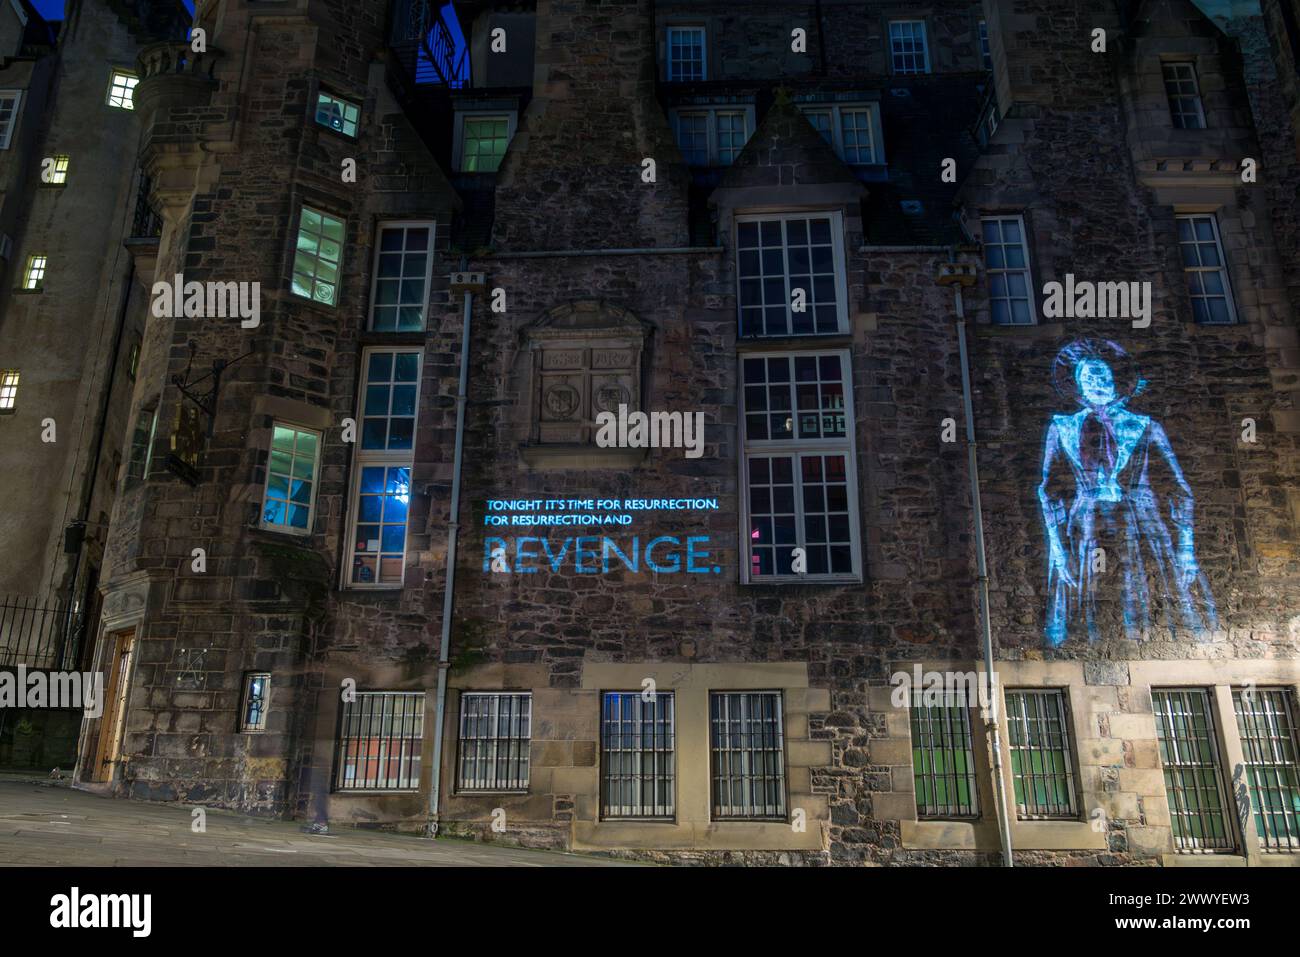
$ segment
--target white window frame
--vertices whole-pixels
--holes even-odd
[[[340,589],[399,590],[404,587],[406,557],[409,552],[411,500],[414,496],[414,465],[415,447],[418,441],[419,409],[425,356],[422,347],[404,346],[377,346],[365,348],[361,353],[361,372],[358,381],[356,417],[357,429],[352,456],[345,558],[340,564]],[[365,467],[396,468],[405,467],[410,471],[412,480],[407,503],[407,521],[403,538],[402,575],[397,582],[353,582],[352,572],[360,513],[362,472]],[[415,412],[412,422],[412,448],[407,450],[363,450],[364,409],[371,356],[379,353],[399,354],[414,353],[417,357]],[[379,576],[382,547],[376,559],[376,580]]]
[[[1035,287],[1033,281],[1032,264],[1028,242],[1028,235],[1022,214],[1008,213],[1004,214],[990,213],[980,216],[981,231],[980,240],[983,246],[983,224],[992,221],[1015,221],[1020,228],[1021,245],[1025,263],[1023,268],[1006,268],[990,269],[987,264],[987,256],[982,257],[985,271],[985,290],[989,300],[990,324],[1009,327],[1016,326],[1025,327],[1037,325],[1038,321]],[[1024,273],[1030,321],[1022,323],[1013,322],[997,323],[992,318],[992,306],[993,298],[990,277],[996,274],[1006,275],[1010,273]]]
[[[1196,131],[1208,129],[1204,108],[1203,97],[1199,82],[1195,61],[1191,59],[1161,60],[1161,72],[1163,85],[1169,110],[1171,126],[1175,129]],[[1191,127],[1177,123],[1175,117],[1190,115],[1186,111],[1174,109],[1174,99],[1193,99],[1196,109],[1196,116],[1199,126]],[[1172,69],[1177,72],[1180,67],[1186,68],[1191,76],[1174,76],[1171,82],[1180,83],[1190,81],[1193,87],[1192,94],[1170,91],[1171,78],[1167,72]]]
[[[316,89],[316,101],[313,108],[313,121],[316,125],[334,132],[353,140],[358,139],[361,123],[361,104],[324,89]],[[339,106],[342,120],[342,128],[336,130],[331,124],[320,122],[320,112],[322,98],[331,101]],[[348,116],[348,107],[355,111],[355,118],[349,121]],[[348,132],[346,128],[349,122],[353,125],[353,132]]]
[[[831,144],[837,156],[849,166],[886,165],[879,104],[871,101],[863,102],[828,103],[824,102],[802,102],[797,104],[797,108],[806,116],[813,114],[829,114],[832,139]],[[870,162],[864,163],[850,160],[846,157],[843,140],[843,113],[866,112],[869,118],[868,125],[871,137],[872,158]]]
[[[253,733],[262,732],[267,729],[267,718],[269,714],[271,693],[271,673],[263,671],[244,672],[239,718],[239,733]],[[252,682],[260,678],[265,680],[260,719],[257,723],[250,723],[248,719],[248,707],[252,700],[251,691]]]
[[[0,150],[6,150],[10,148],[14,131],[17,127],[20,119],[23,89],[5,89],[0,91],[0,100],[12,101],[12,110],[8,123],[0,128]]]
[[[674,24],[666,27],[665,32],[665,77],[667,82],[701,82],[709,79],[708,45],[708,29],[702,24]],[[688,33],[700,35],[701,65],[701,76],[697,78],[682,78],[674,75],[672,51],[673,47],[672,40],[673,34],[684,34]]]
[[[737,311],[737,335],[746,341],[785,337],[813,339],[818,336],[845,334],[849,333],[847,270],[842,212],[838,210],[814,209],[813,210],[739,214],[734,217],[732,238],[737,287],[736,291]],[[838,324],[836,329],[829,332],[805,333],[785,333],[774,336],[764,335],[743,335],[743,315],[740,297],[739,226],[745,222],[781,221],[829,217],[832,237],[833,264],[835,268]],[[790,274],[788,248],[783,237],[784,269],[787,296],[785,307],[789,316]],[[793,320],[788,324],[793,330]]]
[[[68,174],[70,167],[70,156],[67,154],[57,154],[52,157],[53,163],[51,170],[51,179],[49,183],[44,185],[55,186],[66,186]]]
[[[675,140],[681,149],[680,126],[682,118],[690,116],[705,116],[707,120],[706,128],[707,142],[707,162],[703,164],[692,163],[683,150],[683,158],[688,165],[716,167],[732,165],[721,161],[720,156],[718,122],[720,115],[741,115],[744,119],[744,143],[741,147],[741,151],[755,132],[755,111],[753,105],[739,104],[730,105],[718,104],[701,106],[683,106],[669,110]]]
[[[1195,224],[1197,220],[1208,220],[1211,225],[1215,245],[1219,259],[1219,267],[1198,266],[1189,268],[1183,261],[1182,248],[1185,244],[1180,237],[1176,237],[1179,248],[1179,261],[1184,274],[1184,286],[1187,290],[1190,305],[1196,298],[1187,283],[1187,274],[1193,272],[1203,273],[1216,271],[1220,274],[1224,289],[1224,296],[1229,315],[1229,322],[1200,322],[1196,319],[1194,306],[1192,310],[1191,321],[1198,325],[1207,326],[1224,327],[1238,324],[1240,320],[1235,305],[1235,296],[1228,267],[1228,263],[1216,212],[1175,212],[1175,228],[1181,221],[1190,221],[1195,235]],[[1197,245],[1202,241],[1196,240]]]
[[[367,318],[367,329],[381,333],[418,332],[427,329],[434,256],[434,243],[436,235],[436,220],[383,220],[377,224],[375,232],[375,248],[372,260],[372,270],[370,284],[370,297]],[[383,231],[396,228],[407,229],[426,228],[428,232],[428,242],[426,253],[423,300],[421,304],[421,324],[418,329],[404,330],[396,328],[388,330],[376,330],[374,326],[376,302]]]
[[[316,515],[315,507],[319,487],[324,435],[320,430],[285,420],[275,419],[272,424],[271,441],[267,449],[267,459],[259,515],[259,527],[269,531],[304,537],[310,536],[313,532]],[[271,456],[274,451],[274,436],[276,427],[292,430],[295,434],[294,450],[291,454],[289,479],[293,478],[292,471],[293,465],[299,458],[297,447],[299,433],[314,435],[317,439],[312,464],[311,490],[308,505],[307,523],[305,528],[297,528],[291,525],[268,522],[265,517],[267,497],[270,493],[270,484],[272,475]],[[286,500],[286,505],[292,504],[291,500]]]
[[[845,348],[816,349],[811,347],[796,350],[740,351],[737,374],[740,397],[739,422],[740,454],[740,548],[742,584],[832,583],[858,582],[862,580],[862,531],[860,524],[851,352]],[[790,456],[794,459],[795,547],[805,547],[802,484],[799,460],[805,455],[844,455],[850,530],[850,548],[853,567],[849,573],[752,575],[750,528],[750,457]],[[791,358],[831,355],[839,357],[845,401],[845,433],[843,437],[831,437],[748,440],[746,429],[747,418],[746,395],[743,364],[748,359]],[[799,410],[791,409],[792,416],[797,416]]]
[[[887,29],[888,47],[891,75],[908,76],[930,74],[932,70],[928,46],[928,33],[927,24],[924,19],[900,19],[889,21]],[[897,64],[896,57],[916,56],[915,52],[896,52],[894,44],[896,38],[894,30],[895,26],[905,26],[914,28],[919,25],[920,51],[923,69],[915,70],[899,70]],[[916,39],[917,33],[913,28],[906,39]],[[905,39],[901,34],[897,39]]]
[[[343,274],[347,244],[347,218],[306,202],[301,202],[299,206],[297,219],[292,235],[292,248],[289,267],[289,292],[295,299],[304,300],[324,308],[337,309],[341,298]],[[339,242],[339,258],[334,264],[336,268],[336,275],[332,284],[334,291],[333,301],[325,301],[313,296],[319,277],[315,266],[310,277],[312,294],[305,295],[294,290],[294,281],[298,273],[297,267],[298,243],[303,231],[303,214],[307,210],[322,218],[322,227],[326,218],[342,224],[342,236]],[[315,263],[330,262],[320,255],[318,243],[317,252],[308,254]],[[324,237],[323,229],[317,236]]]
[[[453,151],[452,155],[453,171],[463,173],[463,152],[465,140],[464,123],[467,118],[503,118],[507,120],[506,151],[507,153],[515,135],[517,126],[517,110],[486,109],[484,110],[468,110],[456,112],[453,133]],[[469,171],[476,173],[485,173],[489,171]],[[494,175],[496,171],[490,171]]]
[[[111,108],[129,110],[134,110],[134,93],[140,80],[139,75],[132,70],[121,68],[111,68],[109,82],[105,97],[105,104]],[[117,81],[119,77],[134,79],[135,83],[125,87],[127,95],[115,97],[122,102],[114,102],[115,98],[114,92],[118,87]]]

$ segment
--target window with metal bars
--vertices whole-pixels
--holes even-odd
[[[671,692],[659,692],[646,698],[641,692],[606,692],[602,699],[601,742],[601,813],[603,819],[650,819],[671,820],[675,813],[675,698]]]
[[[419,788],[421,766],[425,697],[423,692],[356,692],[354,701],[342,703],[335,780],[335,790],[415,790]]]
[[[1294,717],[1295,712],[1289,691],[1283,688],[1233,689],[1233,701],[1260,848],[1265,851],[1300,851],[1300,766],[1297,756],[1300,751]]]
[[[779,692],[719,692],[710,694],[711,759],[712,771],[712,813],[714,819],[784,820],[786,815],[782,699]]]
[[[918,690],[913,696],[910,719],[916,803],[919,819],[977,818],[979,813],[969,708],[955,702],[924,704]]]
[[[462,693],[461,704],[457,789],[461,791],[527,791],[529,783],[531,732],[531,693],[478,693]]]
[[[1078,813],[1068,722],[1064,694],[1058,690],[1008,691],[1006,698],[1010,756],[1018,819],[1075,819]]]
[[[1176,850],[1183,852],[1210,850],[1231,850],[1234,844],[1225,810],[1227,802],[1222,778],[1209,695],[1203,688],[1152,691],[1159,746]]]

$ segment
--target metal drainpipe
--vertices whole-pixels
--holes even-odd
[[[988,590],[988,574],[984,541],[976,439],[974,425],[962,287],[958,282],[954,287],[957,333],[961,368],[962,388],[968,452],[968,467],[973,514],[977,567],[977,590],[979,601],[985,675],[984,682],[988,705],[983,711],[992,753],[992,771],[998,826],[1004,866],[1014,867],[1008,804],[1003,770],[998,712],[998,699],[993,679],[994,664]]]
[[[443,736],[452,620],[455,572],[459,529],[459,514],[468,376],[473,292],[467,288],[463,292],[463,320],[458,392],[456,400],[456,428],[447,558],[447,571],[444,595],[439,655],[429,812],[428,835],[432,838],[438,834]],[[467,264],[462,258],[461,271]]]

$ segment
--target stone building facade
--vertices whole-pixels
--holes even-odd
[[[207,44],[149,48],[139,61],[140,162],[163,220],[151,282],[257,283],[257,318],[196,308],[148,316],[127,432],[135,437],[109,524],[97,658],[112,687],[105,718],[84,725],[79,780],[117,794],[273,814],[681,861],[822,864],[997,863],[1007,840],[1020,863],[1288,865],[1297,861],[1297,499],[1295,126],[1279,5],[1147,0],[1105,10],[1079,0],[769,3],[556,0],[454,3],[458,32],[423,3],[209,0],[195,10]],[[980,647],[986,620],[996,654],[988,670]]]

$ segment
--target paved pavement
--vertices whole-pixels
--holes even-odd
[[[331,834],[318,836],[301,833],[298,824],[249,818],[235,813],[208,810],[205,833],[192,833],[190,808],[108,798],[55,784],[10,778],[0,780],[0,866],[479,866],[483,867],[624,866],[628,864],[591,856],[509,848],[447,839],[431,841],[416,837],[353,829],[334,830]]]

